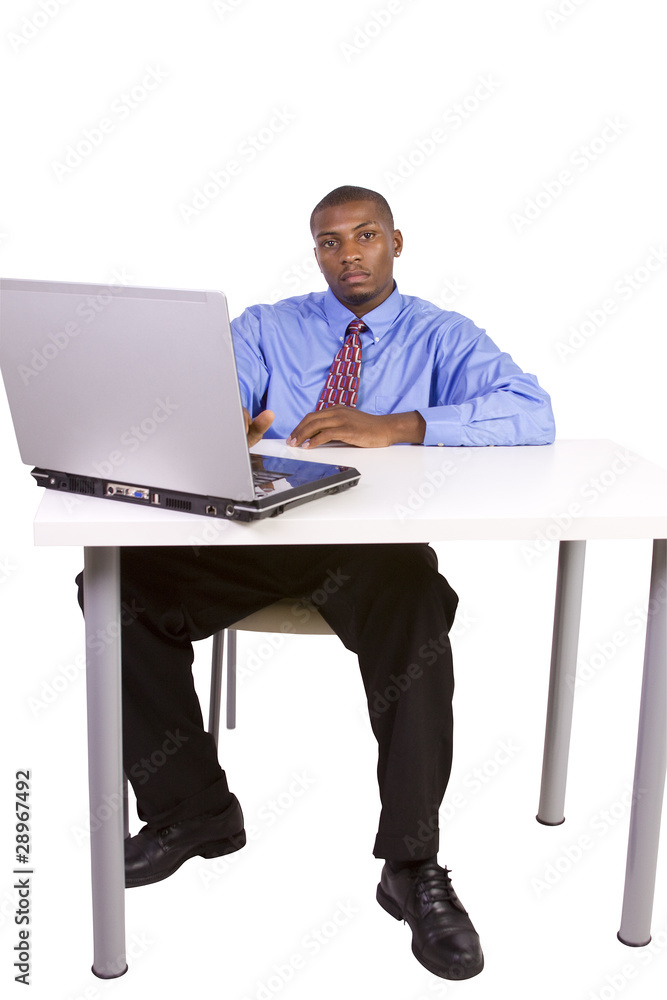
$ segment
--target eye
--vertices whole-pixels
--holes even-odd
[[[323,241],[320,245],[324,248],[331,248],[336,245],[336,240],[332,239],[331,239]]]
[[[375,237],[375,233],[369,231],[361,234],[361,238],[364,239],[371,240]]]

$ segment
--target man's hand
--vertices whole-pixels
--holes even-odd
[[[344,405],[336,405],[306,415],[287,439],[287,444],[296,447],[300,446],[312,448],[333,441],[360,447],[384,447],[397,443],[423,443],[426,427],[425,421],[418,411],[385,415],[373,415]]]
[[[253,420],[244,406],[243,411],[248,442],[248,447],[250,447],[259,441],[272,423],[274,419],[274,413],[269,410],[262,411]]]

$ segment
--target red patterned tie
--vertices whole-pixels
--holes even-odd
[[[356,407],[361,363],[361,343],[359,334],[369,328],[360,319],[351,322],[346,330],[346,339],[333,361],[326,381],[316,408],[318,410],[334,405],[344,405]]]

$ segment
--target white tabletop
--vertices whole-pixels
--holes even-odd
[[[358,485],[345,493],[318,499],[261,522],[248,524],[142,507],[111,500],[46,492],[35,517],[35,543],[41,545],[115,546],[138,545],[263,544],[463,540],[565,540],[607,538],[667,538],[667,471],[608,440],[561,440],[550,446],[528,447],[453,448],[406,446],[376,449],[326,447],[310,451],[290,449],[282,441],[264,440],[252,450],[265,454],[355,466],[362,474]]]

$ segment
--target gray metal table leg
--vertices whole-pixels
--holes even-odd
[[[654,540],[637,747],[623,905],[620,929],[617,936],[622,943],[633,946],[647,945],[651,939],[650,928],[653,905],[661,818],[667,758],[667,540]]]
[[[121,739],[122,726],[121,703],[120,608],[120,557],[118,548],[86,547],[85,552],[85,606],[88,743],[94,954],[92,972],[101,979],[120,977],[127,969],[125,952],[124,865]]]
[[[585,541],[560,541],[548,702],[540,799],[537,816],[538,821],[547,825],[558,825],[564,822],[564,806],[573,705],[585,556]]]

